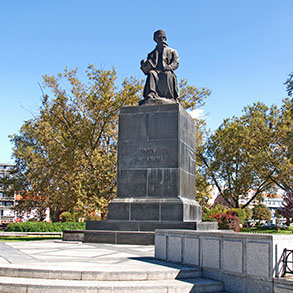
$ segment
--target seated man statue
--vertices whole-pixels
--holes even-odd
[[[154,40],[157,44],[156,48],[148,54],[147,59],[141,61],[141,69],[147,76],[143,94],[144,99],[139,102],[139,105],[172,103],[176,102],[178,95],[178,87],[177,78],[174,72],[179,66],[179,58],[176,50],[169,48],[166,42],[167,39],[165,31],[159,30],[154,33]]]

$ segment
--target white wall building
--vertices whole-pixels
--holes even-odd
[[[0,182],[0,224],[5,223],[9,223],[14,221],[14,212],[11,208],[15,205],[15,195],[10,195],[9,190],[10,186],[5,185],[3,182]],[[8,164],[0,164],[0,179],[5,179],[10,177],[11,176],[10,172],[15,166],[16,165]]]

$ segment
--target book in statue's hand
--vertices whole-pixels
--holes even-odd
[[[141,67],[140,67],[142,71],[143,71],[145,75],[149,75],[148,74],[150,70],[155,69],[155,67],[153,63],[152,64],[152,60],[148,59],[146,60],[142,60],[141,63]]]

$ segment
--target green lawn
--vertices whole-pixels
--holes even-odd
[[[17,241],[31,241],[48,240],[59,240],[63,238],[60,236],[4,236],[0,236],[0,242]]]
[[[263,229],[255,227],[249,228],[243,228],[242,227],[241,232],[248,233],[258,233],[275,234],[289,234],[293,235],[293,228],[292,226],[285,229],[280,229],[279,228],[278,233],[275,228],[269,229]]]

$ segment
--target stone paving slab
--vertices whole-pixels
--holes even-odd
[[[20,250],[16,249],[12,246],[8,244],[1,242],[0,245],[0,255],[2,259],[9,263],[24,263],[37,262],[39,261],[32,256],[23,252]]]
[[[0,243],[0,256],[4,263],[17,264],[21,265],[30,264],[54,265],[58,264],[59,266],[80,267],[81,265],[89,267],[104,264],[114,265],[117,264],[127,264],[135,261],[135,258],[142,257],[153,257],[154,253],[154,246],[126,245],[97,244],[93,243],[89,244],[81,243],[72,243],[53,240],[41,240],[43,241],[13,242]]]
[[[42,241],[18,242],[11,242],[1,243],[0,250],[0,259],[4,260],[0,265],[0,269],[3,273],[7,269],[17,269],[28,272],[29,269],[41,271],[55,271],[80,272],[87,273],[89,278],[91,272],[100,273],[112,273],[114,272],[118,274],[122,272],[128,273],[135,272],[149,274],[149,279],[151,273],[168,272],[173,275],[181,271],[190,271],[192,267],[164,262],[153,258],[154,250],[154,246],[98,244],[72,243],[50,240],[44,240]],[[197,268],[193,268],[194,273]]]

